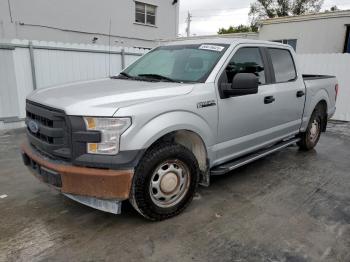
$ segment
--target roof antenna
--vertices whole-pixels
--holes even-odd
[[[109,61],[109,77],[111,77],[111,33],[112,21],[110,17],[109,24],[109,52],[108,56],[110,57],[108,57]]]

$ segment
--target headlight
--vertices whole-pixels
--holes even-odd
[[[87,143],[87,152],[91,154],[95,154],[116,155],[119,151],[119,146],[120,136],[130,127],[131,123],[131,118],[104,118],[84,117],[84,119],[87,130],[101,131],[101,143]]]

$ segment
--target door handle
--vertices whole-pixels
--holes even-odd
[[[264,98],[264,103],[267,104],[273,103],[275,100],[276,99],[272,96],[268,96]]]
[[[296,95],[298,99],[299,98],[302,97],[306,94],[305,93],[304,91],[297,91]]]

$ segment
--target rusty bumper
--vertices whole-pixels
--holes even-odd
[[[112,199],[125,200],[129,198],[133,175],[134,174],[133,170],[120,170],[102,169],[81,167],[75,166],[61,162],[56,162],[45,157],[40,154],[27,143],[21,144],[21,149],[25,163],[34,175],[46,183],[53,185],[52,179],[43,179],[42,174],[53,174],[59,178],[53,180],[56,181],[54,186],[63,193],[107,199]],[[55,180],[59,179],[59,183]]]

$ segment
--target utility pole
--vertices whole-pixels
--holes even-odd
[[[187,37],[191,36],[190,35],[190,29],[192,16],[190,12],[188,10],[188,15],[186,20],[187,24],[186,33],[187,31]]]

